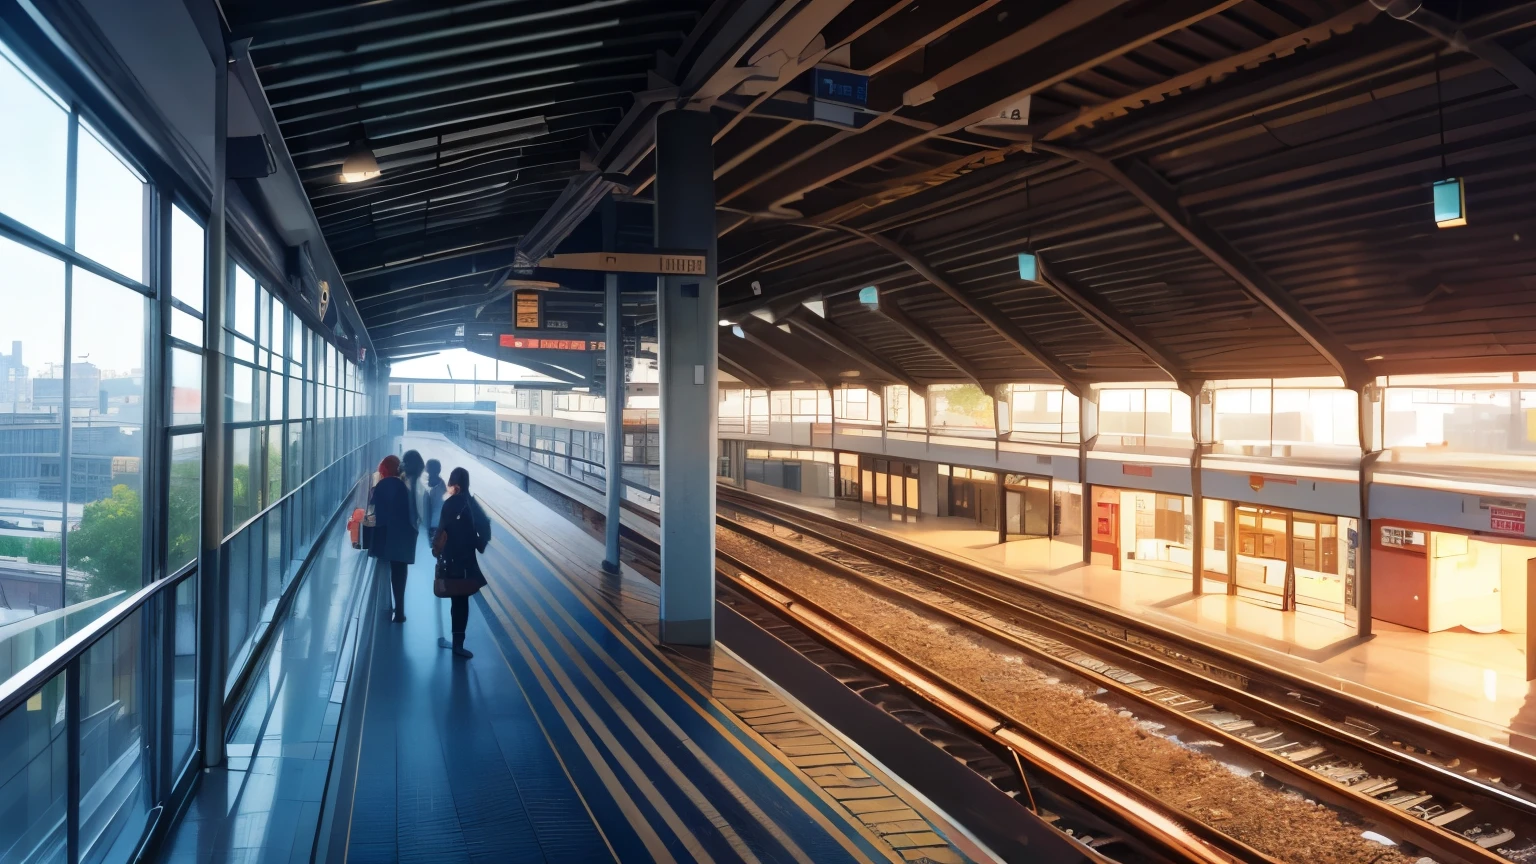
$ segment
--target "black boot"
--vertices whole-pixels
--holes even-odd
[[[473,653],[464,648],[465,633],[453,633],[452,650],[455,656],[468,659],[473,657]]]

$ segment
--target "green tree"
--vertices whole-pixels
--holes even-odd
[[[79,528],[70,534],[70,565],[91,575],[87,583],[87,596],[96,598],[118,590],[132,591],[142,586],[142,509],[139,494],[127,484],[114,485],[110,497],[85,504]]]
[[[976,421],[978,425],[989,426],[993,423],[991,397],[974,384],[966,384],[942,392],[949,411],[969,417]]]
[[[200,463],[195,460],[173,461],[168,492],[167,549],[167,566],[172,572],[197,557],[200,541]]]
[[[33,563],[49,565],[58,565],[61,561],[61,543],[57,538],[50,537],[46,538],[33,538],[28,545],[26,556]]]
[[[0,536],[0,556],[11,557],[27,557],[29,541],[25,538],[12,536]]]

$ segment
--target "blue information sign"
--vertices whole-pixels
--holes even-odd
[[[868,77],[856,73],[832,69],[816,68],[813,77],[813,94],[816,99],[863,107],[867,105],[868,87]]]

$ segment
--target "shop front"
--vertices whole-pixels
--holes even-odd
[[[940,499],[939,515],[974,519],[979,527],[994,528],[998,527],[999,500],[998,475],[993,471],[940,464],[938,468],[938,488]]]
[[[1202,474],[1203,570],[1207,591],[1224,589],[1227,594],[1287,611],[1300,610],[1354,623],[1355,593],[1360,571],[1360,535],[1358,515],[1358,485],[1339,478],[1319,478],[1205,469]]]
[[[1193,523],[1190,515],[1192,508],[1192,497],[1145,490],[1097,486],[1092,489],[1093,505],[1093,552],[1096,559],[1116,569],[1189,580],[1192,570]]]
[[[921,511],[920,468],[919,463],[860,454],[858,458],[860,483],[861,517],[878,521],[917,522]]]

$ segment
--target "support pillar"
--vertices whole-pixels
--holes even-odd
[[[223,578],[220,555],[224,529],[224,394],[225,364],[222,328],[227,282],[225,196],[229,70],[227,62],[216,63],[214,118],[214,158],[210,217],[207,226],[204,360],[202,457],[201,464],[201,539],[197,579],[198,601],[198,629],[199,739],[204,767],[220,766],[224,761],[225,635]]]
[[[623,497],[622,463],[623,447],[623,409],[625,374],[622,364],[623,353],[621,328],[622,306],[617,274],[610,273],[605,276],[606,317],[605,334],[606,381],[605,398],[605,430],[607,450],[605,461],[607,504],[605,557],[602,566],[607,573],[620,573],[620,548],[621,504]]]
[[[661,249],[700,249],[706,251],[705,275],[658,276],[658,315],[661,473],[661,639],[667,643],[708,647],[714,640],[715,487],[718,329],[717,267],[712,139],[716,124],[707,112],[676,110],[661,114],[656,121],[655,243]]]
[[[1370,495],[1374,465],[1381,453],[1376,438],[1374,402],[1379,393],[1371,383],[1359,388],[1359,431],[1362,453],[1359,481],[1360,513],[1357,522],[1358,527],[1356,557],[1356,573],[1354,591],[1357,637],[1368,638],[1373,633],[1372,606],[1372,550],[1373,530],[1370,518]],[[1528,664],[1533,663],[1528,654]],[[1348,543],[1348,536],[1342,538]]]
[[[1079,399],[1079,434],[1080,438],[1078,466],[1078,472],[1081,495],[1082,533],[1082,559],[1084,564],[1091,564],[1093,544],[1095,533],[1093,498],[1088,478],[1088,454],[1097,435],[1098,407],[1096,390],[1085,387]]]
[[[1204,440],[1201,418],[1202,390],[1196,386],[1191,394],[1191,425],[1193,444],[1191,458],[1192,578],[1192,595],[1204,594],[1204,531],[1202,481],[1202,459]]]

